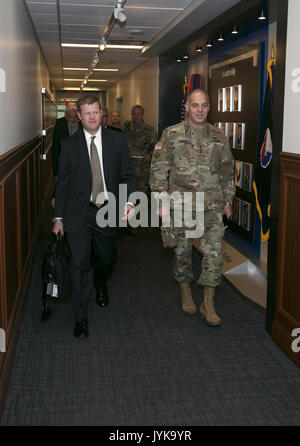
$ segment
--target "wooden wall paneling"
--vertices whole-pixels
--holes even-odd
[[[6,391],[12,363],[15,352],[17,338],[27,290],[31,279],[31,272],[34,261],[34,255],[37,244],[40,225],[45,207],[45,202],[38,205],[39,196],[37,190],[42,186],[40,181],[41,175],[40,162],[41,138],[37,137],[25,143],[0,156],[0,253],[1,257],[0,268],[0,325],[6,332],[7,349],[6,353],[0,354],[0,416],[3,408]],[[50,199],[50,190],[48,190],[48,201]],[[42,188],[40,193],[47,194]],[[51,180],[46,180],[47,185]]]
[[[41,177],[42,183],[41,188],[42,200],[44,203],[45,197],[45,195],[47,187],[47,176],[46,165],[46,161],[42,159],[40,162]],[[41,153],[44,154],[45,141],[45,137],[44,139],[43,144],[43,151],[42,149]]]
[[[3,194],[3,187],[0,183],[0,253],[1,259],[3,259],[0,263],[0,320],[1,326],[6,332],[7,328],[6,300],[5,277],[6,266],[4,261],[5,257],[5,250],[4,227],[4,217]]]
[[[35,155],[35,179],[36,183],[35,188],[36,193],[35,197],[36,203],[37,215],[39,215],[42,207],[42,195],[40,185],[40,165],[41,161],[40,160],[41,153],[41,149],[40,147],[36,150]]]
[[[22,272],[24,271],[26,263],[29,253],[30,242],[29,235],[29,214],[28,191],[28,161],[26,160],[20,168],[20,220],[21,230],[20,230],[22,242],[22,249],[21,253],[22,265]]]
[[[30,225],[30,237],[32,240],[36,222],[35,217],[35,202],[34,198],[35,194],[34,188],[35,184],[34,171],[34,157],[35,156],[31,155],[28,161],[29,163],[29,193],[29,205]]]
[[[300,327],[300,277],[299,273],[300,255],[300,235],[299,231],[300,211],[300,155],[290,154],[283,152],[280,157],[281,162],[280,185],[281,183],[280,203],[281,213],[279,218],[277,272],[275,313],[272,328],[272,338],[293,361],[300,366],[300,356],[295,352],[291,348],[293,340],[292,333],[293,329]]]
[[[34,210],[35,226],[34,224],[35,227],[37,222],[38,216],[37,195],[38,180],[37,175],[37,170],[38,170],[37,166],[39,162],[39,159],[37,159],[39,155],[39,150],[35,150],[33,153],[33,167],[34,171],[33,178],[33,194]]]
[[[20,190],[20,167],[19,167],[16,172],[16,204],[17,218],[16,231],[17,239],[18,253],[17,257],[18,265],[18,281],[19,287],[22,282],[22,272],[23,268],[22,259],[22,244],[21,223],[21,211]]]
[[[8,176],[4,183],[4,228],[5,247],[4,260],[6,268],[4,280],[5,280],[7,315],[7,319],[9,322],[10,317],[15,301],[18,290],[19,282],[19,276],[18,267],[19,263],[18,258],[18,247],[17,224],[18,219],[17,204],[17,177],[15,169],[12,174]]]

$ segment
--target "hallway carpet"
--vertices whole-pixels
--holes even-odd
[[[30,290],[22,324],[1,426],[236,426],[300,426],[300,374],[298,369],[271,340],[264,328],[265,318],[263,309],[240,295],[224,282],[217,293],[216,307],[223,320],[222,327],[209,327],[198,315],[188,316],[181,311],[179,291],[171,276],[172,252],[162,248],[158,230],[144,230],[136,237],[122,236],[119,241],[119,259],[109,284],[110,304],[105,308],[97,307],[93,297],[89,305],[89,339],[73,338],[73,316],[70,304],[53,304],[53,316],[46,322],[40,323],[41,308],[40,299],[41,288],[40,275],[41,257],[47,245],[48,227],[46,222],[41,237]],[[195,251],[194,258],[196,278],[199,273],[200,255]],[[194,297],[200,293],[195,283],[192,287]]]

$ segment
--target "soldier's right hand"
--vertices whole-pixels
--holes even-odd
[[[165,220],[169,215],[169,207],[165,206],[161,206],[157,211],[157,215],[159,215],[159,216],[162,220],[163,223]]]

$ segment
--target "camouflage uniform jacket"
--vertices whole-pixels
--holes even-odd
[[[155,147],[152,159],[150,181],[150,187],[153,192],[166,192],[170,194],[175,191],[184,192],[204,192],[204,210],[216,210],[221,211],[226,202],[232,202],[235,191],[233,179],[233,159],[231,151],[224,134],[214,126],[207,123],[203,130],[191,126],[185,121],[165,129],[159,142]]]
[[[130,155],[134,157],[143,157],[144,161],[150,165],[152,153],[155,145],[157,141],[157,133],[155,129],[150,125],[144,122],[139,125],[134,125],[131,121],[126,121],[123,126],[122,129],[127,139],[129,150]]]

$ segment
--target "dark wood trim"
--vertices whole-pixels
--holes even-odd
[[[278,249],[277,245],[279,229],[278,227],[279,215],[281,211],[278,198],[280,193],[280,154],[282,150],[283,122],[284,101],[285,79],[286,45],[287,26],[288,4],[288,0],[283,2],[280,0],[269,0],[269,9],[272,10],[272,15],[277,18],[276,60],[275,73],[275,78],[273,86],[274,90],[273,96],[274,100],[273,109],[273,145],[272,168],[271,191],[271,209],[270,236],[268,244],[268,262],[267,266],[268,274],[267,299],[266,316],[266,330],[271,337],[272,329],[274,317],[276,297],[277,260],[277,253]]]
[[[0,289],[1,293],[0,302],[1,327],[6,331],[6,352],[0,354],[0,416],[3,409],[11,367],[16,348],[18,332],[31,276],[32,267],[34,263],[34,256],[42,220],[46,207],[46,203],[49,202],[54,184],[52,173],[51,155],[45,160],[41,159],[42,149],[42,137],[38,136],[16,147],[0,157],[0,255],[3,260],[0,264]],[[22,222],[25,222],[26,228],[22,228]]]
[[[276,300],[274,318],[272,326],[272,338],[286,354],[291,359],[300,367],[300,355],[292,350],[291,346],[294,339],[292,336],[292,330],[300,327],[300,305],[299,301],[300,285],[300,278],[298,270],[300,262],[300,236],[299,232],[300,210],[300,203],[298,199],[300,195],[300,155],[282,152],[280,156],[281,165],[280,176],[280,209],[278,239],[277,273],[276,288]]]

